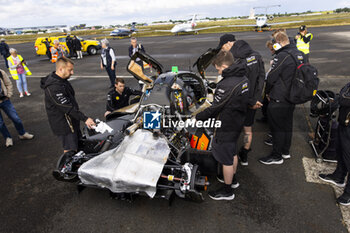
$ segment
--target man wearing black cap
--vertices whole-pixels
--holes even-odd
[[[307,63],[309,62],[309,52],[310,42],[313,38],[313,34],[308,32],[306,27],[307,26],[303,25],[299,27],[299,32],[296,36],[295,38],[297,42],[296,43],[297,48],[305,54],[305,58]]]
[[[252,126],[254,122],[255,114],[257,109],[262,107],[262,93],[265,80],[265,73],[264,64],[261,55],[257,52],[253,50],[246,41],[241,40],[235,41],[234,35],[230,34],[225,34],[220,38],[220,42],[218,48],[224,51],[231,51],[235,59],[235,63],[244,65],[246,70],[246,76],[249,81],[249,99],[246,116],[244,124],[244,146],[242,146],[238,154],[240,159],[241,165],[246,166],[248,165],[248,154],[251,150],[252,136]]]
[[[236,40],[234,35],[232,34],[224,34],[224,35],[220,37],[220,41],[218,46],[217,49],[226,51],[230,50],[233,46]]]

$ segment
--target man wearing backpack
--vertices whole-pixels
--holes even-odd
[[[269,100],[268,110],[267,111],[269,124],[273,140],[273,149],[270,155],[269,155],[258,160],[265,165],[276,164],[282,164],[285,159],[290,159],[290,149],[292,137],[293,123],[293,113],[295,108],[295,104],[290,102],[289,99],[290,92],[293,80],[298,66],[303,63],[304,59],[302,52],[298,51],[296,47],[291,45],[290,44],[287,34],[284,32],[279,32],[275,34],[273,42],[273,47],[276,51],[276,55],[273,62],[272,66],[267,78],[266,87],[266,94]]]

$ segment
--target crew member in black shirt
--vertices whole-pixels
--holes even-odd
[[[56,71],[41,79],[41,87],[45,92],[45,106],[49,123],[53,133],[61,139],[63,145],[64,153],[75,153],[79,148],[79,138],[81,137],[80,126],[80,121],[85,122],[86,126],[91,129],[95,124],[92,118],[90,118],[80,111],[79,106],[75,98],[75,92],[72,86],[68,80],[74,73],[74,64],[69,58],[62,57],[57,60],[56,65]]]
[[[234,63],[233,55],[230,52],[220,51],[213,62],[213,64],[218,71],[218,74],[222,74],[223,79],[217,83],[217,87],[215,92],[213,104],[195,116],[196,120],[204,121],[210,118],[216,118],[216,120],[220,120],[222,123],[221,127],[215,128],[213,141],[212,144],[212,155],[223,168],[223,178],[224,186],[215,191],[208,193],[210,198],[217,200],[233,200],[235,196],[233,192],[233,178],[236,172],[238,160],[237,157],[237,141],[243,127],[246,116],[247,107],[249,100],[249,95],[248,80],[245,75],[246,71],[245,65],[241,63]]]
[[[137,90],[132,89],[128,87],[125,87],[125,84],[124,79],[120,78],[116,78],[115,81],[115,87],[108,93],[107,100],[106,108],[107,110],[104,115],[105,117],[112,112],[116,110],[124,107],[129,105],[129,99],[131,95],[142,95],[142,92]]]
[[[287,159],[291,159],[290,151],[293,129],[293,115],[295,107],[295,104],[290,103],[287,97],[290,93],[290,89],[297,65],[293,59],[298,59],[298,64],[302,64],[304,61],[304,57],[302,52],[298,51],[296,47],[291,45],[288,36],[285,32],[281,31],[275,34],[273,47],[276,52],[272,66],[267,78],[265,92],[269,101],[267,112],[269,125],[272,135],[273,145],[273,149],[270,155],[259,159],[260,162],[267,165],[274,164],[282,164]]]
[[[238,154],[241,162],[241,165],[246,166],[248,165],[248,154],[251,150],[252,136],[253,138],[252,126],[254,122],[255,114],[257,109],[262,107],[262,93],[265,80],[265,75],[264,64],[261,56],[258,52],[254,51],[246,41],[242,40],[235,41],[234,35],[230,34],[225,34],[220,38],[220,42],[218,48],[224,51],[231,51],[237,64],[240,63],[244,64],[246,71],[246,76],[249,81],[249,101],[247,106],[247,110],[246,117],[244,124],[244,144],[241,148]]]

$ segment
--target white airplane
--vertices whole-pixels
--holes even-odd
[[[298,23],[305,22],[303,21],[292,21],[284,22],[272,23],[268,23],[269,19],[270,20],[272,21],[274,18],[272,15],[268,16],[267,13],[267,9],[270,8],[275,7],[279,7],[282,5],[269,5],[271,6],[261,7],[254,7],[253,10],[261,8],[265,9],[265,14],[262,16],[260,16],[256,17],[256,24],[252,24],[236,25],[227,25],[227,27],[255,27],[257,31],[262,31],[262,28],[268,27],[270,29],[272,25],[278,25],[285,24]]]
[[[197,24],[196,23],[196,18],[197,14],[194,14],[191,21],[189,22],[175,25],[171,30],[156,30],[154,31],[163,32],[170,32],[175,34],[176,36],[177,34],[182,32],[187,33],[193,32],[197,34],[199,32],[197,31],[208,29],[220,27],[221,26],[215,26],[200,28],[196,28]]]

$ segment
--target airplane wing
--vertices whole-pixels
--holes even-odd
[[[171,32],[171,30],[155,30],[155,32]]]
[[[243,25],[226,25],[222,27],[254,27],[258,25],[254,24],[245,24]]]
[[[205,30],[208,29],[221,27],[223,26],[211,26],[211,27],[197,28],[193,29],[193,31]]]
[[[298,23],[305,22],[303,21],[289,21],[287,22],[272,23],[268,23],[267,25],[276,25],[285,24]]]
[[[150,29],[146,28],[148,29],[137,29],[137,31],[148,31],[152,29]]]
[[[269,25],[267,26],[274,25],[287,24],[296,23],[300,23],[305,21],[289,21],[287,22],[271,23],[266,24]],[[227,25],[222,27],[255,27],[258,25],[254,24],[245,24],[243,25]]]

